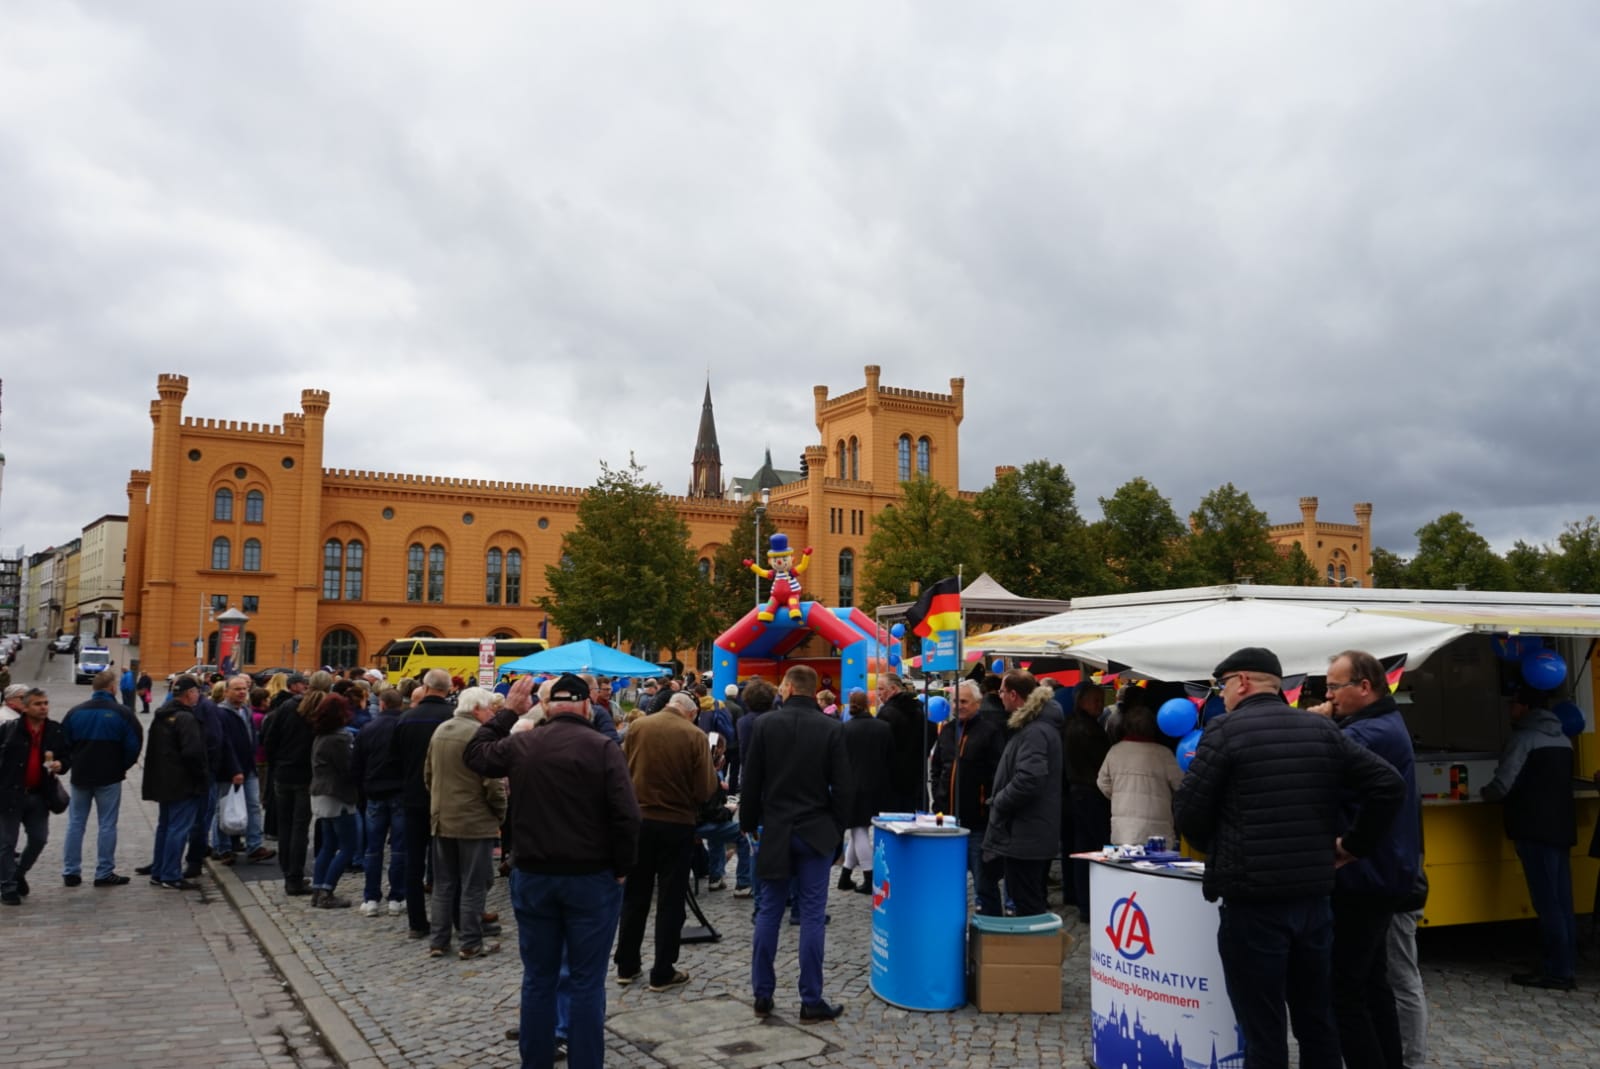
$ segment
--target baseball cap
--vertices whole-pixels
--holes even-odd
[[[191,676],[184,675],[178,678],[173,687],[173,694],[177,695],[185,693],[191,690],[196,690],[200,688],[201,684]]]
[[[738,689],[737,685],[731,683],[725,686],[724,692],[726,697],[735,697],[738,693]]]
[[[550,702],[570,702],[587,701],[590,697],[590,689],[587,683],[579,676],[569,673],[565,673],[556,680],[552,687],[549,697]]]
[[[385,678],[384,674],[376,668],[365,671],[365,678],[375,682],[382,682]]]
[[[286,685],[291,686],[297,684],[308,684],[308,679],[304,674],[296,672],[290,674],[286,680]]]

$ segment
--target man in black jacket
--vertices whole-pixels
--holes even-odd
[[[771,1013],[775,988],[774,962],[780,925],[789,889],[797,895],[800,915],[799,959],[802,1022],[834,1020],[843,1010],[824,1001],[822,989],[828,873],[851,814],[852,782],[839,721],[823,715],[815,697],[818,679],[815,670],[803,664],[789,668],[779,689],[784,704],[759,718],[746,757],[739,821],[746,834],[761,841],[755,871],[762,884],[752,945],[752,984],[757,1017]]]
[[[971,830],[968,839],[968,866],[980,915],[1003,916],[997,873],[982,863],[981,848],[988,821],[996,770],[1006,742],[1000,727],[980,714],[982,697],[979,683],[964,679],[957,688],[957,717],[940,732],[934,749],[932,779],[933,810],[955,816],[962,827]]]
[[[1221,899],[1218,945],[1230,1001],[1244,1038],[1246,1069],[1277,1069],[1288,1065],[1285,1001],[1289,1005],[1304,1069],[1340,1069],[1342,1058],[1332,1007],[1331,956],[1333,926],[1330,900],[1336,867],[1368,854],[1394,818],[1404,798],[1404,781],[1385,760],[1348,739],[1328,718],[1290,707],[1281,696],[1282,668],[1276,655],[1267,649],[1249,646],[1230,655],[1214,668],[1214,685],[1229,714],[1206,729],[1190,768],[1174,799],[1175,824],[1186,839],[1208,854],[1202,889],[1207,900]],[[1358,814],[1341,839],[1341,803],[1346,790],[1364,799]]]
[[[30,892],[26,876],[47,842],[50,811],[46,792],[52,788],[50,777],[67,769],[69,760],[69,744],[60,724],[49,719],[49,698],[41,688],[31,688],[22,695],[20,718],[0,724],[0,903],[15,906]],[[25,832],[26,844],[19,856],[16,851],[18,839]]]
[[[191,828],[204,807],[204,800],[211,790],[210,768],[203,737],[192,712],[200,698],[200,682],[187,674],[176,679],[170,699],[155,713],[150,729],[142,783],[142,799],[158,802],[158,819],[153,847],[151,884],[168,889],[193,890],[199,887],[181,874],[183,853]]]
[[[404,781],[398,764],[389,760],[394,734],[401,720],[403,700],[398,689],[388,688],[379,692],[379,713],[359,731],[354,742],[350,774],[359,785],[366,800],[366,853],[364,861],[365,888],[360,913],[365,916],[377,916],[381,907],[384,844],[388,840],[390,853],[389,876],[390,894],[387,912],[395,917],[404,911],[407,864],[405,811],[401,798]]]
[[[1104,690],[1091,682],[1085,682],[1072,691],[1072,709],[1065,714],[1062,732],[1065,779],[1064,843],[1070,846],[1070,852],[1080,853],[1098,849],[1110,841],[1110,800],[1098,789],[1098,775],[1113,743],[1099,717],[1104,707]],[[1089,861],[1071,860],[1063,852],[1063,901],[1074,904],[1081,921],[1089,922]],[[1146,701],[1142,690],[1136,690],[1138,701]],[[1072,883],[1066,886],[1069,871]]]
[[[410,934],[415,939],[427,938],[430,932],[424,883],[424,861],[429,851],[431,794],[422,777],[429,745],[435,730],[454,716],[454,707],[448,698],[451,682],[449,674],[441,669],[429,669],[420,681],[423,697],[401,715],[395,727],[384,775],[397,777],[402,783],[400,795],[404,812],[404,839],[407,862],[405,876],[406,903]]]
[[[890,774],[890,793],[887,803],[890,812],[915,812],[925,808],[927,759],[932,743],[925,711],[914,695],[907,691],[901,678],[891,672],[879,675],[876,691],[878,702],[877,718],[891,727],[895,737],[895,759]]]

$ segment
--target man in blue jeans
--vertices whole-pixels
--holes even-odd
[[[1330,902],[1337,867],[1370,853],[1395,816],[1406,794],[1403,780],[1385,760],[1354,742],[1327,718],[1290,707],[1282,696],[1282,665],[1272,650],[1249,646],[1228,656],[1213,669],[1214,686],[1229,714],[1206,728],[1188,773],[1173,798],[1175,824],[1186,839],[1208,854],[1202,890],[1207,901],[1222,900],[1217,940],[1228,996],[1244,1039],[1245,1069],[1288,1069],[1288,1022],[1292,1019],[1303,1069],[1340,1069],[1343,1057],[1333,1012],[1332,967],[1333,920]],[[1341,839],[1341,803],[1347,792],[1363,801]]]
[[[390,847],[388,915],[397,916],[406,912],[406,812],[402,799],[403,779],[396,764],[389,760],[391,743],[402,712],[403,699],[398,689],[388,688],[379,692],[379,713],[357,733],[352,753],[351,776],[361,784],[365,799],[366,852],[364,863],[365,887],[360,912],[363,916],[378,916],[382,908],[383,853],[386,837]]]
[[[1532,688],[1522,686],[1508,701],[1513,731],[1492,780],[1480,792],[1485,801],[1502,801],[1505,832],[1515,845],[1538,921],[1542,948],[1542,962],[1539,970],[1514,974],[1510,980],[1521,986],[1567,991],[1575,989],[1576,932],[1569,853],[1576,842],[1575,802],[1570,784],[1573,773],[1573,749],[1556,715],[1547,708],[1547,695]]]
[[[211,793],[211,776],[205,741],[193,713],[200,699],[200,683],[186,674],[175,682],[171,697],[155,714],[151,726],[142,782],[142,799],[158,803],[158,818],[153,849],[151,884],[168,889],[193,890],[199,887],[183,875],[183,855],[193,827]]]
[[[71,888],[82,884],[81,865],[82,845],[92,802],[99,819],[94,887],[124,886],[130,879],[115,872],[115,854],[122,787],[127,771],[136,763],[143,744],[143,730],[131,708],[117,702],[111,693],[115,676],[110,668],[95,675],[91,697],[69,711],[61,726],[70,746],[71,762],[69,822],[63,848],[63,883]]]
[[[740,823],[747,835],[760,840],[755,873],[762,883],[752,945],[752,984],[755,1014],[762,1018],[772,1013],[775,990],[774,962],[783,912],[791,888],[798,899],[801,1021],[830,1021],[842,1014],[842,1007],[823,1000],[826,905],[830,869],[851,813],[853,784],[840,722],[823,714],[815,696],[819,679],[814,669],[798,664],[787,671],[779,691],[784,704],[760,717],[743,758]]]
[[[642,819],[623,751],[592,727],[589,685],[575,675],[565,674],[552,686],[542,727],[512,735],[511,726],[531,708],[532,678],[521,679],[512,687],[503,709],[477,731],[462,754],[466,766],[483,777],[509,777],[509,815],[515,867],[511,879],[511,901],[517,917],[523,968],[519,1037],[522,1065],[550,1069],[557,1051],[557,990],[564,954],[571,983],[567,1048],[568,1064],[575,1069],[599,1069],[605,1062],[604,1028],[607,961],[620,916],[623,881],[635,862]]]

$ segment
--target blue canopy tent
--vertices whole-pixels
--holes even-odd
[[[588,673],[607,676],[644,677],[661,677],[668,674],[668,669],[611,648],[593,640],[581,640],[550,648],[500,665],[499,675],[538,673],[552,675],[570,672],[575,674]]]

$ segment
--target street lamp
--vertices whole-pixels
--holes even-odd
[[[755,519],[755,563],[759,566],[762,560],[761,551],[761,529],[763,517],[770,503],[770,488],[762,488],[759,503],[754,507]],[[757,572],[755,578],[755,601],[758,606],[761,601],[760,576]]]

